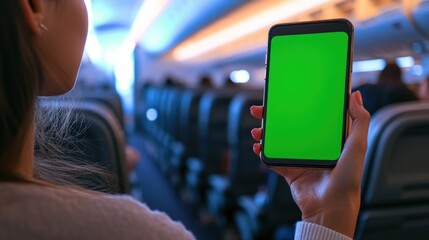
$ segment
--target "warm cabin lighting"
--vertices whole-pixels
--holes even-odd
[[[373,59],[371,60],[357,61],[353,63],[353,72],[357,73],[362,72],[367,72],[380,71],[384,69],[386,65],[386,61],[382,59]],[[413,57],[409,56],[404,56],[406,57],[402,57],[396,58],[395,62],[397,63],[399,67],[404,68],[409,68],[415,66],[415,62]]]
[[[367,72],[380,71],[385,67],[386,63],[383,59],[373,59],[371,60],[357,61],[353,63],[353,72],[358,73],[363,72]]]
[[[144,0],[127,37],[126,37],[115,57],[115,61],[114,71],[116,79],[116,87],[124,102],[124,107],[126,111],[132,111],[133,107],[133,96],[132,87],[135,81],[134,70],[134,58],[132,54],[136,45],[152,23],[161,15],[171,0]]]
[[[409,68],[414,66],[415,62],[413,57],[411,56],[404,56],[406,57],[401,57],[396,59],[396,62],[400,67],[405,68]]]
[[[188,42],[174,50],[173,54],[173,58],[180,61],[187,60],[198,56],[245,36],[269,27],[274,24],[297,15],[331,1],[332,0],[317,0],[307,1],[292,0],[288,1],[275,1],[263,10],[259,12],[255,12],[247,15],[239,21],[219,30],[194,41]]]
[[[171,1],[172,0],[145,0],[142,4],[129,33],[129,34],[124,41],[121,47],[121,52],[125,55],[131,54],[134,49],[136,45],[140,40],[143,35],[148,29],[153,22],[161,15]]]
[[[85,0],[88,16],[88,36],[86,42],[85,49],[86,53],[92,63],[97,64],[101,64],[103,60],[103,50],[98,38],[96,34],[95,33],[93,17],[93,13],[92,4],[90,0]]]
[[[222,16],[226,13],[247,1],[243,0],[196,0],[192,1],[180,0],[173,0],[169,5],[143,35],[140,43],[144,50],[150,54],[158,55],[166,52],[188,37],[189,35],[202,28],[213,21],[213,20]]]

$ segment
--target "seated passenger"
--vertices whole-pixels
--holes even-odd
[[[362,94],[363,100],[365,107],[371,115],[378,111],[381,108],[390,104],[401,102],[412,101],[418,100],[414,93],[403,83],[402,77],[402,73],[400,67],[395,63],[388,63],[382,71],[379,76],[377,84],[365,84],[356,88],[355,90],[359,90]]]
[[[84,46],[87,32],[87,15],[85,9],[84,0],[1,0],[0,5],[0,42],[3,46],[0,55],[0,239],[194,239],[193,235],[180,224],[173,221],[166,215],[149,209],[144,205],[126,196],[115,196],[92,192],[67,184],[61,184],[40,174],[48,163],[36,162],[34,155],[34,143],[36,100],[37,95],[57,95],[69,91],[74,85]],[[353,120],[353,128],[341,157],[336,168],[332,170],[319,170],[275,168],[274,170],[285,177],[291,186],[294,197],[301,209],[304,222],[298,224],[298,232],[297,239],[309,239],[312,235],[305,235],[317,231],[323,231],[327,238],[336,235],[344,238],[353,236],[360,199],[360,182],[366,146],[366,138],[369,121],[369,117],[362,105],[360,94],[353,94],[350,103],[350,114]],[[49,168],[58,169],[71,165],[59,161]],[[261,106],[252,109],[254,116],[261,117]],[[258,138],[260,129],[253,134]],[[260,146],[256,145],[254,150],[259,151]],[[340,233],[333,232],[330,228]]]

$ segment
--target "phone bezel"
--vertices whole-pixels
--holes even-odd
[[[293,35],[300,34],[335,32],[345,32],[348,36],[348,51],[347,56],[346,79],[344,99],[344,106],[342,138],[342,143],[341,150],[343,149],[348,133],[349,118],[348,113],[348,105],[351,88],[350,82],[352,69],[354,30],[353,24],[348,19],[332,19],[330,20],[326,20],[279,24],[272,26],[269,31],[268,38],[268,43],[266,55],[266,73],[263,103],[264,108],[263,113],[262,126],[263,128],[261,142],[261,153],[260,155],[262,163],[268,166],[279,166],[302,167],[308,167],[331,168],[335,167],[338,160],[295,159],[270,158],[264,155],[264,145],[263,143],[265,132],[267,95],[268,95],[269,73],[270,63],[271,41],[275,36]]]

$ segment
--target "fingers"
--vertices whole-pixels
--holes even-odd
[[[253,117],[254,116],[255,118],[262,119],[262,117],[263,107],[261,106],[252,106],[250,109],[250,111]]]
[[[255,143],[253,146],[253,150],[255,154],[259,156],[261,151],[261,145],[259,143]]]
[[[354,174],[356,182],[355,183],[359,184],[362,172],[363,166],[367,145],[367,139],[368,129],[370,121],[370,115],[363,106],[362,97],[360,91],[354,93],[350,96],[349,107],[349,113],[352,120],[351,126],[351,131],[346,142],[343,152],[339,161],[337,165],[338,172],[342,172],[344,174]]]
[[[254,128],[251,132],[252,137],[257,141],[260,141],[262,136],[262,129],[260,128]]]
[[[255,117],[255,118],[262,119],[263,106],[252,106],[250,109],[251,115]],[[261,139],[262,133],[262,129],[260,128],[256,128],[251,131],[252,136],[256,141],[260,141]],[[261,151],[261,146],[259,143],[255,143],[253,146],[253,150],[255,153],[255,154],[259,156]]]
[[[370,121],[370,115],[367,110],[363,106],[362,97],[360,92],[358,91],[351,95],[350,99],[349,108],[349,113],[352,119],[352,128],[349,136],[348,143],[354,150],[363,152],[363,155],[366,150],[367,142],[367,137],[368,129]]]

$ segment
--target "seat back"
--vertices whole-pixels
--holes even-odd
[[[199,152],[198,156],[204,165],[204,171],[208,174],[221,172],[222,160],[226,160],[228,152],[227,133],[227,126],[229,105],[233,96],[236,94],[236,91],[226,90],[213,91],[209,91],[202,96],[199,107],[198,131],[199,137]]]
[[[261,120],[252,117],[250,113],[250,107],[254,105],[262,105],[263,91],[250,91],[241,93],[234,97],[230,105],[228,117],[228,142],[231,154],[230,156],[229,177],[230,189],[236,196],[252,194],[256,192],[257,188],[264,178],[263,172],[261,168],[260,160],[258,156],[254,154],[253,149],[254,140],[250,134],[251,130],[261,126]]]
[[[180,88],[175,88],[173,87],[169,89],[168,93],[167,102],[165,108],[165,112],[166,110],[165,116],[167,119],[165,129],[170,136],[175,140],[178,140],[180,131],[181,131],[180,126],[179,118],[180,114],[180,110],[183,90]]]
[[[125,153],[125,141],[123,131],[116,117],[107,106],[91,101],[83,102],[79,102],[68,99],[65,100],[51,99],[46,98],[41,101],[40,107],[47,109],[47,108],[60,113],[70,114],[73,121],[70,125],[73,143],[64,143],[62,147],[69,148],[71,154],[70,159],[75,159],[77,163],[81,162],[90,164],[101,167],[118,180],[114,183],[99,178],[95,178],[90,174],[83,172],[76,177],[83,180],[83,187],[94,189],[100,189],[103,191],[111,193],[125,193],[129,191],[129,187],[128,178],[125,173],[124,165],[126,160]]]
[[[145,102],[144,107],[142,110],[144,116],[141,124],[144,130],[148,137],[154,137],[155,131],[159,125],[159,119],[161,107],[160,108],[161,103],[163,88],[155,86],[151,86],[147,88],[144,101]]]
[[[368,149],[365,161],[362,198],[364,206],[391,205],[416,202],[429,201],[429,103],[405,103],[390,106],[383,109],[373,117],[370,126],[368,141]]]
[[[380,110],[373,118],[370,125],[368,140],[368,149],[365,161],[364,172],[362,183],[362,203],[355,239],[423,239],[429,236],[429,131],[429,103],[404,103],[386,107]]]
[[[116,91],[111,89],[103,90],[101,89],[92,91],[88,90],[82,90],[76,89],[67,94],[62,96],[61,98],[67,98],[78,100],[87,101],[91,101],[96,102],[105,106],[110,109],[110,111],[114,114],[123,130],[124,128],[124,113],[121,96]]]
[[[257,235],[261,236],[261,239],[265,239],[272,238],[272,234],[279,226],[284,225],[292,225],[301,219],[301,213],[298,207],[294,201],[291,192],[290,188],[288,184],[284,178],[277,174],[271,171],[267,172],[267,194],[264,206],[259,221],[258,231]]]
[[[413,205],[400,207],[382,208],[377,208],[370,210],[361,211],[356,229],[355,240],[400,240],[404,239],[423,240],[428,239],[429,233],[429,204],[422,204],[420,205]]]
[[[207,91],[202,89],[187,89],[182,93],[182,97],[180,109],[179,118],[180,131],[178,136],[178,140],[185,146],[185,153],[186,157],[191,156],[197,156],[198,152],[198,132],[199,106],[202,95]]]

